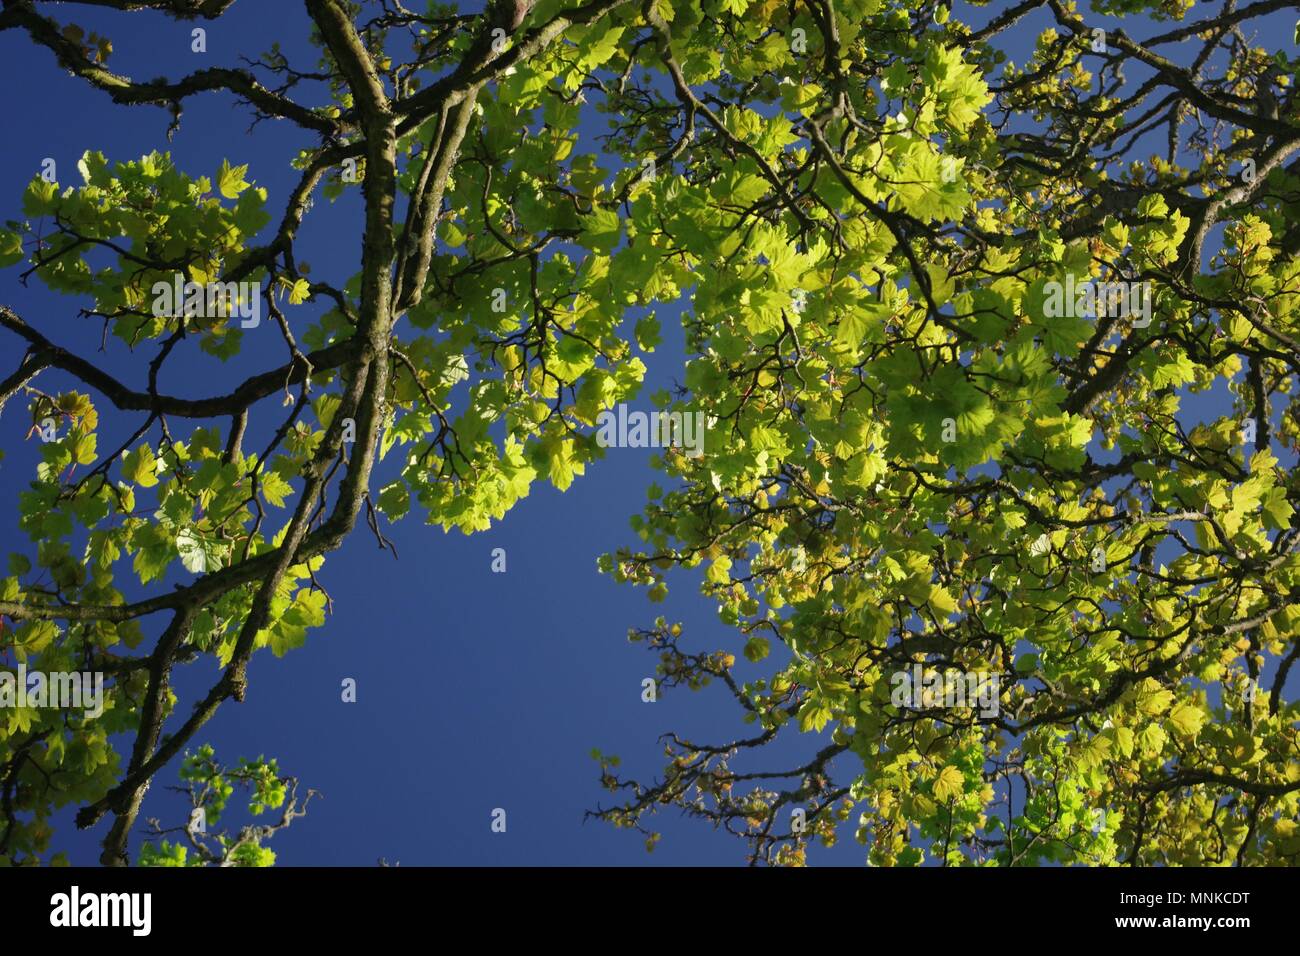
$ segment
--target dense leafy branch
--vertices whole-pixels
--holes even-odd
[[[743,5],[745,16],[690,15],[691,44],[674,25],[668,69],[679,106],[629,83],[621,107],[665,129],[692,129],[704,103],[743,103],[761,113],[682,149],[683,174],[659,191],[657,240],[677,246],[694,278],[686,386],[669,407],[702,410],[714,424],[704,456],[667,452],[660,464],[670,480],[634,524],[643,543],[606,557],[605,569],[663,599],[673,569],[705,568],[703,587],[763,674],[741,684],[732,654],[680,651],[678,624],[631,632],[660,653],[661,687],[723,680],[759,734],[717,746],[667,735],[667,766],[654,782],[620,777],[602,753],[602,783],[621,799],[596,815],[654,838],[647,817],[670,806],[747,838],[753,862],[803,863],[809,840],[833,841],[853,812],[873,863],[1294,863],[1300,752],[1287,688],[1300,620],[1300,484],[1290,472],[1300,439],[1293,397],[1300,277],[1294,256],[1300,176],[1295,58],[1254,47],[1244,33],[1287,5],[1267,2],[1197,11],[1197,22],[1138,39],[1149,18],[1187,17],[1190,4],[1098,0],[1091,12],[1133,16],[1120,30],[1059,0],[1025,0],[968,27],[932,3]],[[799,732],[816,735],[813,762],[751,777],[738,763]],[[723,50],[723,72],[698,93],[672,64]],[[1035,17],[1042,31],[1027,65],[1011,65],[1004,44]],[[995,681],[993,699],[952,699],[952,683],[977,676]],[[919,684],[920,702],[893,694],[900,678]],[[708,210],[711,235],[680,210]],[[1163,130],[1165,157],[1141,152]],[[734,142],[745,121],[756,156]]]
[[[15,553],[0,599],[0,614],[15,622],[5,647],[34,668],[92,664],[108,675],[109,715],[98,721],[20,708],[2,729],[6,860],[34,860],[49,842],[43,819],[57,802],[80,800],[79,827],[113,816],[101,859],[120,865],[151,777],[186,748],[224,701],[244,699],[249,659],[262,646],[283,654],[323,621],[329,600],[316,578],[323,556],[346,540],[362,512],[381,546],[387,545],[376,515],[399,518],[417,494],[431,519],[471,532],[502,516],[542,469],[564,488],[596,447],[572,439],[573,398],[586,380],[609,382],[607,398],[634,392],[643,368],[614,332],[623,315],[571,272],[531,264],[532,303],[569,301],[521,350],[498,339],[521,313],[482,315],[496,288],[516,290],[522,263],[495,251],[526,240],[488,227],[459,254],[480,207],[489,217],[519,184],[521,167],[504,158],[463,165],[462,144],[483,115],[488,85],[492,110],[511,109],[497,83],[532,61],[562,83],[576,68],[557,52],[595,42],[588,29],[624,5],[616,0],[574,6],[548,2],[531,11],[495,4],[479,16],[387,14],[357,26],[358,8],[338,0],[312,0],[305,6],[322,53],[318,70],[295,69],[277,47],[248,67],[203,69],[179,80],[137,81],[107,69],[112,43],[45,15],[31,2],[5,3],[0,29],[21,29],[74,74],[123,105],[169,105],[176,129],[184,100],[201,92],[224,91],[262,118],[286,119],[317,139],[295,159],[302,174],[269,241],[250,244],[268,220],[265,191],[246,182],[247,168],[223,162],[214,179],[188,177],[160,153],[115,166],[91,152],[78,165],[85,185],[63,189],[38,177],[27,190],[23,212],[40,220],[5,235],[5,265],[30,258],[27,278],[94,302],[80,313],[132,348],[156,340],[145,389],[126,384],[5,307],[0,324],[27,346],[18,369],[4,379],[3,398],[27,394],[45,462],[24,509],[23,528],[39,543],[35,561]],[[249,282],[289,353],[289,362],[204,398],[180,398],[158,388],[163,367],[194,346],[223,360],[238,351],[246,333],[234,320],[254,303],[239,289],[213,307],[157,308],[153,289],[174,279],[209,286]],[[359,272],[344,284],[308,279],[294,247],[318,193],[333,196],[359,181],[365,208]],[[148,414],[123,447],[100,459],[95,445],[99,413],[90,394],[38,392],[34,380],[51,368],[68,375],[122,413]],[[214,655],[222,675],[185,713],[176,715],[171,672],[200,654]],[[105,3],[94,6],[162,10],[180,18],[219,17],[230,3]],[[404,478],[373,494],[374,464],[395,442],[409,447]],[[197,576],[191,583],[149,593],[148,588],[176,560]],[[305,333],[281,303],[324,303],[328,308]],[[175,419],[230,419],[228,432],[201,426],[182,439],[172,434]],[[120,562],[126,558],[146,592],[131,598],[113,581]],[[132,656],[147,618],[168,616],[146,656]],[[550,426],[519,413],[543,398],[564,410]],[[413,60],[394,65],[386,37],[411,35]],[[106,735],[131,731],[132,751],[120,769]],[[83,564],[69,547],[72,521],[91,533]],[[480,380],[467,395],[452,392],[474,362]],[[83,773],[67,770],[69,747],[86,751]],[[505,416],[513,423],[504,444],[486,426]],[[268,421],[266,404],[283,392],[286,412]],[[559,180],[561,154],[544,141],[545,159]],[[561,337],[589,344],[589,359],[559,345]],[[267,443],[254,454],[245,451],[255,427]],[[268,512],[296,501],[277,529]],[[458,239],[436,235],[463,216]],[[253,70],[280,77],[269,86]],[[77,465],[94,466],[72,482]]]
[[[681,302],[689,357],[683,386],[655,402],[709,423],[703,455],[669,447],[658,462],[671,481],[634,522],[643,543],[604,558],[605,570],[663,600],[670,571],[704,567],[704,588],[764,676],[741,682],[734,653],[685,651],[667,620],[632,633],[659,653],[665,687],[723,684],[754,731],[712,745],[670,732],[660,780],[620,779],[602,753],[602,781],[621,801],[595,813],[654,839],[646,817],[670,805],[750,840],[752,862],[802,863],[809,838],[831,842],[854,810],[872,862],[1294,863],[1300,765],[1289,679],[1300,621],[1300,484],[1288,469],[1300,446],[1300,415],[1291,396],[1300,358],[1300,141],[1294,57],[1256,47],[1245,33],[1288,5],[1226,1],[1216,14],[1140,39],[1141,23],[1189,15],[1184,0],[1097,0],[1086,14],[1063,0],[1024,0],[967,26],[934,0],[613,0],[489,3],[482,13],[306,0],[321,62],[296,68],[277,46],[257,60],[144,83],[107,70],[111,45],[20,0],[3,4],[0,28],[20,31],[117,104],[180,106],[194,94],[221,90],[261,119],[286,119],[307,141],[293,161],[301,176],[271,234],[266,194],[230,161],[196,179],[157,153],[124,164],[87,152],[76,188],[34,179],[22,200],[28,220],[0,234],[0,262],[85,303],[78,313],[128,348],[153,351],[135,387],[7,307],[0,324],[24,352],[0,383],[0,406],[25,396],[42,457],[20,512],[35,555],[15,553],[0,593],[7,652],[50,671],[95,666],[111,677],[104,716],[18,707],[0,729],[1,857],[27,863],[48,852],[50,808],[74,800],[82,827],[112,815],[102,860],[122,864],[149,780],[187,747],[225,700],[243,700],[252,654],[296,648],[330,606],[317,574],[362,515],[380,547],[389,546],[379,522],[421,508],[430,522],[472,533],[501,518],[541,475],[563,490],[598,457],[597,415],[634,396],[659,333],[655,304]],[[295,250],[315,205],[359,183],[365,204],[358,273],[340,282],[315,278]],[[167,395],[158,383],[179,354],[229,358],[258,333],[287,351],[288,362],[197,399]],[[151,302],[156,282],[253,283],[256,293],[212,310]],[[210,654],[222,676],[183,714],[169,685],[175,667]],[[789,770],[739,766],[797,732],[817,738]],[[218,18],[229,3],[98,2],[92,5]],[[945,678],[996,677],[993,699],[945,701]],[[107,455],[97,448],[101,398],[132,437]],[[1026,65],[1011,64],[1004,43],[1034,22],[1041,31]],[[901,706],[893,692],[900,673],[939,683]],[[400,446],[401,477],[374,489],[377,459]],[[176,561],[196,578],[167,591],[156,584]],[[260,331],[234,321],[255,300],[270,320]],[[606,117],[598,152],[579,149],[580,133]],[[93,393],[41,391],[55,371]],[[124,765],[107,740],[119,731],[134,735]],[[1100,36],[1097,12],[1132,18]],[[643,309],[630,338],[621,330],[629,306]]]

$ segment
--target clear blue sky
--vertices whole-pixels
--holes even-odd
[[[253,658],[247,702],[225,704],[200,736],[225,760],[264,753],[323,795],[307,816],[270,843],[283,864],[371,865],[380,857],[406,864],[739,864],[746,848],[734,839],[668,813],[655,820],[665,839],[648,855],[637,835],[582,818],[602,797],[591,747],[621,755],[625,772],[647,780],[662,766],[656,737],[670,728],[719,738],[746,730],[724,694],[675,691],[648,705],[640,700],[640,681],[653,673],[654,657],[626,642],[627,627],[647,624],[659,613],[684,622],[693,647],[738,649],[740,642],[696,593],[696,581],[680,576],[666,605],[651,605],[642,591],[617,585],[596,572],[596,556],[634,539],[627,518],[641,509],[650,480],[649,450],[615,449],[563,494],[542,483],[495,528],[470,538],[423,525],[416,513],[385,531],[401,552],[400,562],[379,551],[364,527],[328,559],[321,579],[335,600],[334,614],[301,648],[278,660],[265,651]],[[287,161],[312,138],[286,123],[263,122],[249,135],[250,113],[220,94],[190,98],[175,142],[167,143],[168,112],[150,107],[122,108],[57,67],[51,54],[14,31],[0,33],[0,87],[7,91],[7,143],[0,155],[0,219],[20,217],[20,193],[46,157],[55,158],[62,185],[79,182],[75,164],[84,149],[100,150],[113,162],[168,148],[182,170],[213,176],[222,159],[250,164],[249,179],[269,190],[274,224],[296,175]],[[190,26],[148,13],[126,15],[54,5],[48,11],[113,38],[111,68],[138,78],[177,77],[206,65],[237,65],[239,55],[255,57],[277,39],[297,68],[315,68],[305,13],[297,0],[247,0],[207,28],[207,55],[190,53]],[[300,235],[298,257],[337,286],[357,270],[360,200],[354,190],[332,207],[320,199]],[[195,354],[169,363],[162,390],[191,397],[228,390],[231,382],[284,361],[282,340],[269,322],[245,336],[245,354],[225,366]],[[59,343],[91,356],[99,342],[99,325],[76,314],[84,303],[18,285],[16,268],[0,274],[0,299]],[[15,500],[33,472],[35,443],[24,443],[25,417],[17,401],[1,420],[0,551],[10,551],[17,536]],[[663,308],[665,344],[655,353],[641,398],[683,376],[677,310]],[[107,820],[88,833],[74,833],[70,810],[60,815],[56,847],[68,847],[73,863],[95,863]],[[175,765],[156,776],[141,815],[180,824],[185,810],[164,788],[176,782]],[[212,660],[200,660],[175,674],[182,711],[219,676]],[[132,355],[112,339],[102,361],[127,382],[142,383],[151,347]],[[114,448],[140,424],[101,403],[101,448]],[[812,849],[812,862],[856,863],[864,858],[848,827],[834,850]],[[1023,23],[1006,52],[1021,64],[1044,21],[1038,15]],[[12,337],[0,338],[1,371],[12,370],[20,354]],[[509,812],[505,835],[490,832],[490,812],[500,806]],[[357,679],[359,702],[340,702],[340,681]],[[491,573],[491,551],[506,548],[508,573]],[[975,13],[959,3],[953,15],[982,21],[1003,5]],[[47,371],[37,383],[48,390],[73,384]]]

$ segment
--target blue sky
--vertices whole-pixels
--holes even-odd
[[[706,732],[712,740],[746,730],[726,695],[675,690],[651,705],[641,702],[641,680],[653,673],[654,657],[626,642],[626,631],[661,614],[684,623],[692,647],[738,651],[740,642],[696,592],[696,579],[679,575],[666,605],[650,605],[643,591],[617,585],[596,571],[596,556],[633,540],[627,519],[642,508],[650,481],[649,450],[619,449],[593,465],[564,495],[542,483],[492,530],[469,538],[422,525],[415,514],[385,530],[402,556],[395,562],[362,527],[327,562],[321,578],[335,600],[334,615],[283,660],[261,651],[252,662],[247,702],[225,704],[200,736],[226,761],[265,753],[324,797],[271,844],[283,864],[370,865],[381,857],[404,864],[740,864],[746,848],[735,839],[669,813],[653,822],[665,837],[650,855],[637,835],[582,818],[602,798],[591,748],[621,755],[626,773],[647,780],[662,766],[656,737],[669,729]],[[77,182],[75,163],[85,149],[101,150],[112,162],[168,149],[181,170],[213,176],[222,159],[250,164],[248,179],[267,189],[274,222],[297,175],[287,161],[312,139],[287,123],[264,122],[249,134],[250,113],[219,94],[190,98],[174,142],[165,139],[170,116],[162,108],[121,108],[58,68],[51,54],[14,31],[0,33],[0,80],[8,94],[8,141],[0,156],[0,219],[20,216],[20,193],[46,157],[56,159],[61,184]],[[147,13],[124,16],[59,6],[55,14],[113,38],[111,68],[138,78],[184,73],[257,55],[277,39],[298,68],[315,64],[302,4],[289,0],[240,3],[207,29],[207,54],[190,52],[190,26]],[[300,235],[298,258],[338,286],[356,271],[360,248],[360,196],[353,190],[332,206],[320,198]],[[188,397],[228,390],[229,383],[284,362],[283,344],[270,322],[245,337],[245,353],[225,366],[194,353],[171,362],[159,386]],[[0,276],[0,300],[60,343],[90,355],[99,342],[99,326],[76,314],[82,303],[21,286],[13,268]],[[31,475],[37,451],[22,439],[27,425],[17,401],[0,420],[0,501],[12,503]],[[666,341],[655,354],[637,407],[649,408],[649,394],[684,377],[677,309],[659,308]],[[86,833],[73,831],[70,810],[60,815],[57,842],[75,863],[94,864],[107,822]],[[176,782],[175,765],[156,776],[141,815],[179,824],[185,810],[165,788]],[[219,675],[214,662],[202,660],[177,670],[174,684],[183,709]],[[151,348],[133,354],[111,339],[102,362],[127,382],[141,383]],[[101,449],[114,447],[140,424],[101,405]],[[839,846],[811,851],[812,862],[856,863],[865,855],[846,826]],[[1007,54],[1022,64],[1043,20],[1036,16],[1019,28]],[[0,552],[19,540],[12,506],[0,509]],[[12,369],[20,353],[9,336],[0,338],[4,369]],[[491,833],[490,813],[499,806],[509,813],[506,834]],[[340,682],[351,676],[359,686],[355,705],[340,701]],[[494,548],[506,549],[508,571],[495,575],[490,568]],[[47,390],[73,383],[47,372],[37,383]]]

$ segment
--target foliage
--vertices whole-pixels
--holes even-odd
[[[644,276],[611,265],[613,199],[591,154],[572,155],[573,93],[608,41],[611,10],[628,24],[636,17],[621,0],[602,0],[574,13],[545,2],[522,24],[502,5],[468,18],[442,6],[357,24],[350,4],[315,0],[306,5],[321,55],[316,79],[293,67],[277,45],[251,68],[198,71],[177,81],[136,81],[108,70],[110,46],[84,47],[75,31],[23,4],[0,13],[0,29],[22,30],[75,74],[122,105],[168,104],[176,125],[188,97],[223,89],[260,116],[286,119],[317,141],[290,158],[302,178],[274,218],[251,163],[223,157],[207,171],[182,171],[165,152],[119,162],[88,150],[73,185],[34,177],[23,197],[24,222],[11,222],[0,239],[0,262],[77,301],[108,338],[151,353],[145,389],[124,383],[2,306],[0,327],[28,347],[16,371],[0,383],[0,404],[21,393],[28,401],[42,462],[19,506],[29,545],[12,556],[0,589],[5,648],[30,669],[108,674],[103,715],[26,707],[8,711],[0,728],[0,861],[31,863],[49,851],[51,811],[75,802],[81,828],[113,815],[101,860],[125,864],[128,838],[150,777],[185,748],[224,701],[244,699],[248,661],[260,647],[282,656],[324,622],[331,603],[315,574],[363,516],[382,548],[388,545],[378,522],[420,507],[429,522],[471,534],[502,518],[539,477],[565,490],[600,450],[581,429],[602,408],[636,394],[645,367],[618,329],[630,301],[647,301]],[[313,276],[294,250],[315,195],[336,196],[359,188],[367,207],[359,271],[342,282]],[[279,335],[286,362],[192,400],[159,391],[159,371],[186,350],[227,362],[254,334]],[[169,685],[173,668],[203,656],[216,660],[222,675],[193,706],[181,706]],[[182,19],[221,17],[230,3],[125,0],[96,6],[158,8]],[[313,87],[328,105],[308,107],[263,83],[265,76]],[[119,448],[101,440],[99,416],[106,402],[131,435]],[[403,457],[400,479],[372,490],[374,464],[389,453]],[[47,369],[70,376],[84,388],[46,394],[32,382]],[[166,306],[157,289],[193,282],[208,291]],[[397,65],[385,51],[389,35],[410,39],[411,62]],[[116,733],[135,738],[127,760],[109,742]],[[517,39],[496,43],[504,23]]]
[[[640,543],[603,558],[604,570],[663,601],[670,580],[691,568],[736,641],[727,651],[693,652],[666,618],[630,634],[658,655],[661,687],[722,683],[750,728],[734,737],[667,735],[663,773],[651,783],[622,775],[600,754],[602,783],[618,800],[595,815],[655,838],[649,817],[671,807],[747,839],[755,862],[802,864],[812,840],[832,844],[847,826],[875,864],[1294,864],[1300,851],[1300,743],[1286,676],[1300,652],[1300,484],[1292,470],[1300,434],[1294,388],[1300,365],[1300,163],[1294,50],[1270,52],[1233,39],[1258,9],[1219,14],[1139,40],[1113,29],[1097,51],[1094,23],[1065,3],[1028,1],[994,10],[979,27],[928,16],[930,3],[752,4],[674,29],[669,57],[709,94],[677,86],[677,102],[631,83],[614,109],[637,103],[663,127],[709,118],[700,102],[728,102],[676,158],[681,170],[635,197],[631,227],[675,254],[697,279],[686,327],[692,358],[674,407],[702,409],[714,425],[699,458],[668,451],[659,463],[669,480],[632,523]],[[1151,290],[1150,311],[1052,305],[1069,282]],[[1048,17],[1028,63],[1015,67],[1002,48],[1011,25],[1034,11]],[[973,675],[997,679],[996,707],[939,696],[940,679]],[[925,676],[919,701],[893,694],[913,668]],[[774,768],[766,748],[779,741],[805,755]],[[785,38],[806,27],[808,55],[790,56]],[[1189,4],[1158,4],[1160,14],[1181,19]],[[1156,5],[1104,3],[1113,14]]]
[[[108,674],[104,714],[14,708],[0,727],[0,861],[46,860],[52,810],[73,803],[83,828],[112,815],[102,861],[121,865],[148,781],[191,743],[223,702],[243,699],[252,654],[296,649],[331,609],[316,573],[362,518],[385,548],[380,521],[419,511],[429,523],[471,534],[502,518],[539,478],[564,491],[600,456],[596,416],[635,396],[661,332],[655,309],[683,302],[688,362],[680,391],[654,397],[666,409],[707,414],[705,454],[668,449],[658,462],[668,480],[632,524],[641,542],[602,559],[606,571],[664,600],[669,574],[698,569],[735,647],[692,653],[666,619],[632,633],[660,654],[663,685],[723,683],[754,735],[714,746],[671,735],[663,778],[642,785],[601,754],[602,780],[621,800],[597,815],[647,834],[647,814],[671,805],[749,838],[756,861],[802,863],[811,836],[830,843],[855,811],[871,863],[1282,863],[1300,853],[1296,705],[1283,695],[1300,619],[1294,378],[1299,368],[1296,59],[1246,44],[1241,29],[1275,5],[1248,5],[1137,40],[1113,30],[1096,47],[1098,14],[1182,20],[1186,0],[1097,0],[1086,14],[1064,0],[1021,0],[968,25],[935,0],[611,0],[490,3],[479,13],[307,0],[319,64],[296,69],[276,44],[256,64],[143,82],[110,71],[111,43],[21,4],[0,12],[0,30],[20,30],[117,105],[166,105],[179,125],[186,100],[217,89],[312,141],[291,159],[301,179],[276,213],[252,163],[232,155],[187,173],[162,152],[120,162],[88,150],[73,185],[34,178],[0,240],[0,262],[68,297],[112,339],[151,354],[143,389],[124,383],[2,306],[0,327],[28,349],[0,395],[26,397],[42,461],[19,505],[27,542],[0,583],[5,649],[32,668]],[[359,188],[366,208],[358,272],[342,279],[316,276],[294,251],[314,201]],[[282,340],[286,362],[192,400],[159,391],[158,370],[182,352],[226,362],[245,349],[254,313]],[[893,703],[894,675],[911,669],[998,676],[997,711]],[[1061,305],[1056,290],[1095,281],[1151,289],[1150,316]],[[211,799],[233,780],[279,781],[273,763],[222,771],[203,750],[183,771]],[[813,736],[809,757],[789,771],[732,769],[737,757],[800,734]],[[94,7],[152,7],[184,20],[222,17],[231,0],[95,0]],[[213,307],[159,308],[154,285],[188,281],[234,289]],[[222,668],[207,694],[182,706],[169,685],[173,668],[202,656]],[[1001,45],[1024,18],[1048,21],[1023,67]],[[199,857],[265,863],[267,850],[235,836]],[[144,849],[141,862],[195,862],[184,844]],[[401,477],[372,489],[375,462],[396,453]],[[46,394],[32,384],[49,369],[76,387]],[[1219,403],[1209,421],[1188,422],[1195,398]],[[127,440],[101,440],[101,412]],[[736,650],[762,673],[742,683]]]
[[[273,866],[277,855],[262,843],[303,815],[315,791],[309,791],[300,804],[297,795],[297,779],[279,776],[276,761],[259,757],[255,762],[242,757],[237,767],[227,768],[216,762],[212,746],[204,745],[194,754],[187,754],[181,764],[180,777],[186,786],[178,789],[187,795],[191,814],[182,826],[166,828],[156,819],[149,820],[151,836],[159,840],[142,844],[138,865],[168,867],[209,865],[248,867]],[[212,832],[208,829],[219,822],[237,785],[250,792],[246,811],[255,818],[269,810],[282,809],[279,820],[273,823],[245,825],[233,834],[225,830]],[[173,842],[162,838],[167,833],[183,834]]]

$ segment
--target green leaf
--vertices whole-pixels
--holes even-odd
[[[846,348],[855,351],[866,340],[878,341],[883,339],[883,325],[892,315],[892,310],[882,303],[868,302],[848,308],[842,315],[836,333],[836,341]]]
[[[122,471],[124,479],[147,489],[158,484],[157,472],[157,461],[151,448],[146,444],[141,444],[126,455],[123,460]]]
[[[208,570],[208,557],[202,541],[191,529],[182,529],[178,534],[176,540],[176,547],[184,567],[193,573],[200,574]]]
[[[1171,360],[1157,367],[1154,373],[1152,383],[1153,387],[1157,389],[1169,386],[1179,386],[1194,379],[1196,366],[1188,355],[1181,352],[1173,356]]]
[[[1167,735],[1158,723],[1149,723],[1142,731],[1140,735],[1141,748],[1144,756],[1149,757],[1161,754],[1167,741]]]
[[[928,601],[940,619],[946,618],[957,610],[957,602],[945,588],[935,583],[930,589]]]
[[[264,499],[270,504],[277,507],[283,507],[287,496],[292,493],[293,489],[290,483],[283,478],[279,473],[273,470],[269,470],[260,474],[258,478],[258,487]]]
[[[636,324],[634,332],[639,347],[645,352],[653,352],[655,347],[662,341],[659,321],[652,313],[640,318]]]
[[[934,781],[933,794],[938,801],[945,803],[962,795],[965,782],[962,772],[956,767],[950,765],[943,767]]]
[[[249,185],[244,178],[248,170],[248,164],[232,167],[228,160],[223,159],[217,178],[218,189],[223,197],[229,199],[236,199]]]
[[[392,520],[398,520],[406,514],[410,506],[410,495],[408,485],[403,481],[399,480],[386,485],[381,491],[378,502],[380,509]]]
[[[611,253],[618,244],[621,235],[622,223],[617,211],[598,209],[591,214],[581,217],[582,231],[581,241],[595,252],[604,255]]]
[[[1207,714],[1200,708],[1190,703],[1181,703],[1170,712],[1168,719],[1169,724],[1176,734],[1185,739],[1194,739],[1208,718]]]
[[[799,712],[799,727],[802,732],[820,732],[830,720],[832,716],[831,710],[825,703],[810,698],[809,700],[805,701]]]
[[[21,261],[26,257],[21,234],[10,230],[0,230],[0,268],[6,267]]]
[[[1295,512],[1294,507],[1288,502],[1285,488],[1275,487],[1266,492],[1261,501],[1262,512],[1265,526],[1273,530],[1281,530],[1289,527],[1291,519]]]
[[[295,305],[300,304],[307,300],[310,294],[310,283],[305,278],[298,278],[294,282],[289,291],[288,298],[289,303]]]

